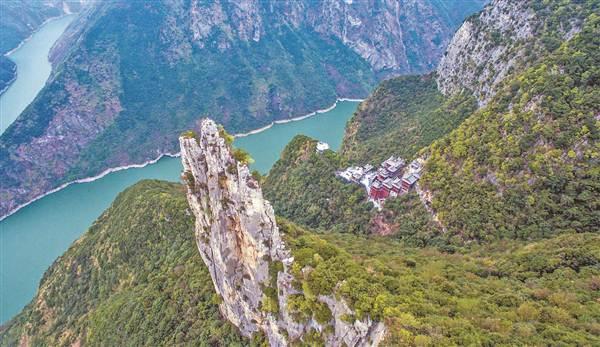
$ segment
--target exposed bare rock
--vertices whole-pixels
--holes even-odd
[[[446,95],[455,94],[465,89],[469,90],[478,98],[480,106],[486,104],[495,94],[504,79],[514,71],[523,70],[534,62],[549,49],[542,39],[546,31],[550,30],[546,26],[548,11],[540,12],[535,10],[533,1],[494,0],[477,16],[472,17],[464,23],[455,34],[437,68],[439,90]],[[560,23],[558,33],[562,42],[580,31],[581,21],[575,16],[565,16],[564,23]]]
[[[182,11],[174,11],[172,23],[187,22],[195,45],[203,47],[210,43],[211,35],[221,33],[228,39],[220,43],[226,49],[234,40],[249,41],[259,41],[269,26],[271,29],[289,25],[297,29],[308,28],[326,36],[334,36],[350,47],[369,63],[376,70],[402,73],[427,71],[435,66],[460,19],[453,17],[454,13],[443,7],[436,6],[430,2],[417,0],[378,0],[373,2],[332,0],[320,1],[287,1],[263,2],[256,0],[247,0],[235,2],[222,0],[208,3],[192,1],[189,21],[186,20],[186,12],[181,17],[176,14]],[[462,4],[466,7],[465,12],[479,8],[485,0],[473,0]],[[425,17],[429,24],[425,26],[419,24]],[[183,9],[181,5],[175,2],[170,5]]]
[[[219,128],[212,120],[204,119],[201,123],[199,136],[181,136],[180,142],[184,171],[183,176],[188,188],[188,202],[196,219],[195,230],[198,249],[210,272],[216,292],[222,297],[221,313],[238,328],[244,336],[250,336],[260,331],[264,332],[272,346],[286,346],[291,341],[303,338],[304,334],[314,329],[321,333],[328,346],[358,346],[377,345],[385,334],[384,324],[367,319],[357,320],[351,324],[344,321],[341,316],[352,312],[342,300],[338,300],[332,295],[318,298],[329,307],[333,315],[330,324],[334,333],[327,333],[324,326],[311,319],[306,323],[296,322],[287,310],[288,295],[299,293],[292,285],[294,278],[288,271],[294,260],[281,238],[270,203],[263,198],[261,188],[249,173],[248,167],[233,158],[230,146],[220,134]],[[275,286],[274,290],[280,310],[276,313],[264,309],[263,304],[266,297],[265,288]],[[270,269],[277,264],[281,265],[276,278],[272,278]]]

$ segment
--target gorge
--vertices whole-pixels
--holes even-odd
[[[340,1],[304,2],[217,1],[213,4],[191,1],[185,5],[176,1],[164,0],[141,6],[125,1],[93,2],[81,12],[80,19],[70,28],[54,54],[60,71],[25,112],[0,138],[0,178],[4,183],[1,188],[0,215],[5,215],[19,206],[67,182],[97,175],[107,169],[152,160],[162,153],[176,152],[176,137],[182,131],[192,126],[200,114],[214,114],[232,133],[245,132],[265,125],[275,120],[287,119],[329,106],[339,97],[364,98],[378,80],[390,75],[428,70],[434,67],[451,35],[465,16],[480,8],[485,0],[468,0],[448,6],[438,1],[415,0],[398,3],[379,0],[373,8],[359,2],[352,4]],[[371,36],[384,43],[376,50]],[[421,25],[424,18],[430,25]]]
[[[52,19],[47,22],[20,46],[8,54],[9,59],[16,64],[16,76],[14,80],[0,96],[0,134],[2,134],[6,129],[23,111],[34,99],[45,84],[51,72],[52,67],[48,57],[51,47],[57,40],[74,18],[74,15],[67,15],[59,18]]]
[[[199,114],[178,138],[181,150],[180,183],[145,179],[124,190],[94,222],[43,274],[36,295],[19,313],[0,327],[0,346],[190,345],[265,346],[454,346],[537,345],[600,346],[600,164],[599,159],[600,3],[596,0],[566,1],[558,0],[492,1],[481,12],[466,19],[452,39],[435,72],[387,78],[360,104],[339,103],[332,112],[345,105],[355,111],[348,121],[325,122],[328,112],[293,123],[277,124],[262,132],[237,139],[227,133],[235,119],[230,105],[212,114],[218,122]],[[220,49],[240,48],[235,35],[248,42],[269,37],[266,22],[241,20],[242,26],[232,25],[231,18],[252,18],[262,11],[250,2],[201,4],[189,1],[202,22],[191,47],[180,43],[165,51],[172,59],[184,59],[197,50],[196,44],[220,43]],[[351,165],[377,164],[391,155],[399,155],[408,163],[417,158],[422,165],[414,188],[380,202],[381,209],[373,208],[363,188],[336,177],[336,172]],[[394,62],[385,56],[395,45],[376,48],[379,55],[369,58],[370,46],[354,46],[362,37],[380,37],[357,13],[347,12],[349,26],[333,33],[333,41],[339,39],[373,68]],[[324,139],[307,131],[281,131],[281,142],[269,143],[280,130],[313,122],[317,132],[345,129],[342,142],[327,140],[336,151],[325,150],[317,141]],[[95,182],[72,185],[56,194],[90,188],[123,174],[134,175],[180,159],[170,158],[144,168],[112,173]],[[188,8],[165,2],[173,17],[166,37],[185,37],[189,33],[176,31]],[[323,34],[331,14],[354,3],[326,2],[314,32]],[[289,19],[310,19],[314,9],[289,7],[279,1]],[[41,204],[71,206],[52,199],[53,193],[2,221],[7,222]],[[146,118],[127,118],[118,131],[139,130]],[[126,22],[140,13],[122,4],[119,18]],[[92,45],[89,52],[113,52],[110,47]],[[39,219],[35,231],[43,233],[49,223]],[[225,28],[226,35],[212,36],[214,27]],[[138,150],[137,143],[126,137],[130,150]],[[302,44],[310,44],[312,35],[302,36]],[[374,4],[378,11],[395,3]]]

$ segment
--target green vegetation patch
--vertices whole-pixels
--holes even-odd
[[[314,292],[329,291],[328,281],[337,281],[341,284],[335,293],[349,303],[357,315],[344,318],[350,321],[367,315],[385,323],[390,334],[384,341],[384,345],[543,345],[550,341],[557,344],[574,345],[594,345],[599,343],[600,313],[600,236],[591,233],[562,235],[551,239],[533,243],[510,241],[464,249],[451,255],[430,247],[418,248],[406,247],[403,243],[384,237],[366,237],[347,234],[332,234],[316,235],[279,221],[299,263],[317,269],[301,277],[302,287]],[[316,314],[315,308],[310,307],[310,294],[294,299],[294,306],[303,314]]]
[[[448,98],[444,97],[437,89],[434,74],[418,76],[404,76],[391,79],[380,84],[368,99],[364,101],[348,123],[341,152],[344,157],[355,163],[362,165],[369,163],[377,165],[392,155],[398,155],[406,159],[411,159],[418,151],[457,127],[477,106],[475,98],[464,93]]]
[[[316,153],[316,140],[300,135],[293,138],[283,151],[280,159],[274,164],[265,180],[263,190],[266,198],[273,203],[276,214],[290,219],[298,223],[315,229],[345,232],[365,233],[369,224],[369,218],[372,205],[366,201],[367,196],[364,189],[356,185],[343,183],[334,173],[345,164],[342,158],[333,151],[326,151],[320,154]]]
[[[447,243],[436,224],[415,193],[411,193],[387,200],[382,211],[377,211],[367,199],[367,193],[364,187],[352,183],[348,183],[335,176],[335,172],[349,164],[340,155],[332,151],[316,153],[316,140],[301,135],[295,137],[285,148],[280,159],[274,165],[264,182],[264,195],[273,205],[277,215],[287,218],[298,224],[324,232],[330,232],[364,234],[372,233],[389,235],[402,240],[411,245],[443,245]]]

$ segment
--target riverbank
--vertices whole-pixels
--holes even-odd
[[[44,196],[0,222],[0,259],[2,278],[0,289],[0,324],[15,316],[35,295],[39,282],[47,268],[62,254],[107,210],[121,192],[137,182],[147,179],[180,182],[182,167],[181,160],[177,156],[178,148],[173,146],[163,150],[170,153],[161,155],[162,151],[149,152],[149,156],[137,161],[123,161],[103,168],[89,175],[73,177],[68,181],[75,180],[80,184],[56,185],[52,192],[40,191]],[[256,135],[235,139],[234,145],[247,151],[255,160],[250,168],[266,175],[272,166],[280,157],[282,151],[294,136],[301,134],[329,143],[332,149],[340,149],[345,125],[357,108],[358,102],[338,102],[337,108],[327,113],[300,121],[275,126],[268,130]],[[133,165],[124,164],[137,163]]]
[[[0,94],[0,108],[1,112],[0,129],[0,135],[12,124],[34,99],[43,88],[52,72],[52,68],[49,58],[50,51],[59,38],[76,16],[72,15],[64,15],[47,19],[44,24],[31,33],[27,38],[19,43],[17,47],[9,51],[2,59],[8,65],[9,61],[13,63],[15,69],[12,76],[7,75],[6,79],[14,77],[13,81],[6,85],[6,89]]]
[[[365,99],[340,98],[337,98],[335,102],[329,107],[324,109],[320,109],[312,112],[305,115],[287,119],[279,120],[274,121],[267,125],[263,127],[245,133],[237,134],[233,136],[237,138],[244,137],[262,132],[268,129],[277,124],[283,124],[291,122],[303,120],[316,115],[319,114],[331,111],[337,106],[338,102],[343,101],[357,102],[361,102]]]
[[[102,178],[111,173],[134,168],[143,168],[149,165],[155,164],[164,157],[179,157],[181,153],[177,152],[178,153],[167,153],[161,154],[156,158],[145,162],[140,164],[133,164],[116,167],[107,169],[103,171],[99,174],[95,176],[79,179],[65,183],[25,203],[18,206],[11,210],[5,215],[0,217],[0,221],[4,220],[21,209],[47,196],[57,192],[73,184],[83,183],[87,183],[95,181]]]
[[[18,206],[11,210],[5,215],[0,217],[0,222],[17,212],[21,209],[47,196],[57,192],[73,184],[92,182],[102,178],[111,173],[134,168],[143,168],[149,165],[154,164],[164,157],[179,157],[181,153],[171,153],[167,152],[159,155],[157,158],[138,164],[125,165],[104,170],[100,174],[90,177],[79,179],[65,183],[43,194],[38,196],[31,200]],[[360,102],[364,99],[338,98],[333,105],[327,108],[318,110],[302,116],[281,120],[275,121],[268,125],[251,131],[246,133],[234,134],[234,137],[238,138],[260,133],[270,128],[276,124],[283,124],[291,122],[299,121],[321,114],[331,111],[338,105],[338,102],[348,101],[353,102]]]
[[[17,78],[17,72],[16,63],[14,66],[13,73],[13,77],[6,83],[5,87],[0,90],[0,96],[6,91],[7,91],[12,84]]]
[[[16,62],[13,61],[10,57],[10,55],[17,51],[25,44],[31,40],[33,36],[37,33],[47,24],[51,21],[60,19],[64,17],[73,14],[71,13],[66,13],[60,16],[52,17],[48,18],[38,26],[35,30],[31,32],[29,36],[24,39],[14,48],[3,54],[3,55],[15,63],[14,74],[13,78],[10,80],[2,90],[0,90],[0,96],[9,89],[12,84],[17,78],[17,73],[18,74]]]

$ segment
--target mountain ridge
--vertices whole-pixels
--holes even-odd
[[[323,166],[317,161],[300,165],[284,165],[266,180],[267,195],[280,198],[274,204],[276,211],[293,220],[316,227],[305,211],[311,211],[315,201],[308,192],[315,190],[325,192],[340,184],[331,201],[354,201],[348,206],[335,210],[322,209],[320,221],[334,221],[333,225],[344,226],[344,220],[334,217],[341,211],[356,211],[351,219],[369,214],[358,212],[357,206],[366,201],[366,193],[361,200],[344,191],[342,182],[320,185],[329,176],[333,181],[335,172],[350,165],[379,164],[391,155],[400,155],[408,161],[418,157],[427,161],[418,188],[420,198],[435,220],[442,224],[444,242],[456,245],[473,242],[489,242],[504,238],[537,238],[564,232],[589,232],[598,223],[597,202],[598,185],[593,182],[597,177],[597,118],[596,51],[598,44],[593,36],[597,29],[594,9],[599,5],[593,1],[574,3],[528,1],[519,5],[525,12],[530,7],[543,14],[542,23],[561,23],[573,16],[572,22],[581,24],[578,32],[559,45],[543,46],[540,55],[524,62],[502,81],[486,81],[495,94],[489,101],[461,86],[453,95],[443,95],[435,85],[440,83],[439,73],[427,75],[398,77],[384,82],[361,105],[348,123],[340,158]],[[512,4],[500,0],[490,3],[477,18],[492,13],[503,13],[521,18],[523,14],[510,11]],[[480,50],[468,50],[460,55],[459,65],[468,60],[477,61]],[[479,37],[493,37],[483,30],[470,38],[476,45],[487,46]],[[543,37],[555,38],[554,27],[549,25],[539,34]],[[397,223],[375,223],[389,231],[402,229]],[[519,52],[524,43],[516,41],[514,50],[510,45],[503,48],[503,52]],[[363,222],[360,229],[352,226],[348,230],[365,232],[378,230],[367,228]],[[295,191],[294,199],[281,200],[289,191]],[[427,232],[428,237],[438,240],[439,234]],[[487,60],[482,60],[482,69],[488,69]],[[464,74],[465,81],[476,75]],[[287,179],[293,182],[288,188],[285,183]],[[460,42],[466,40],[459,31]],[[317,176],[304,175],[317,172]]]

